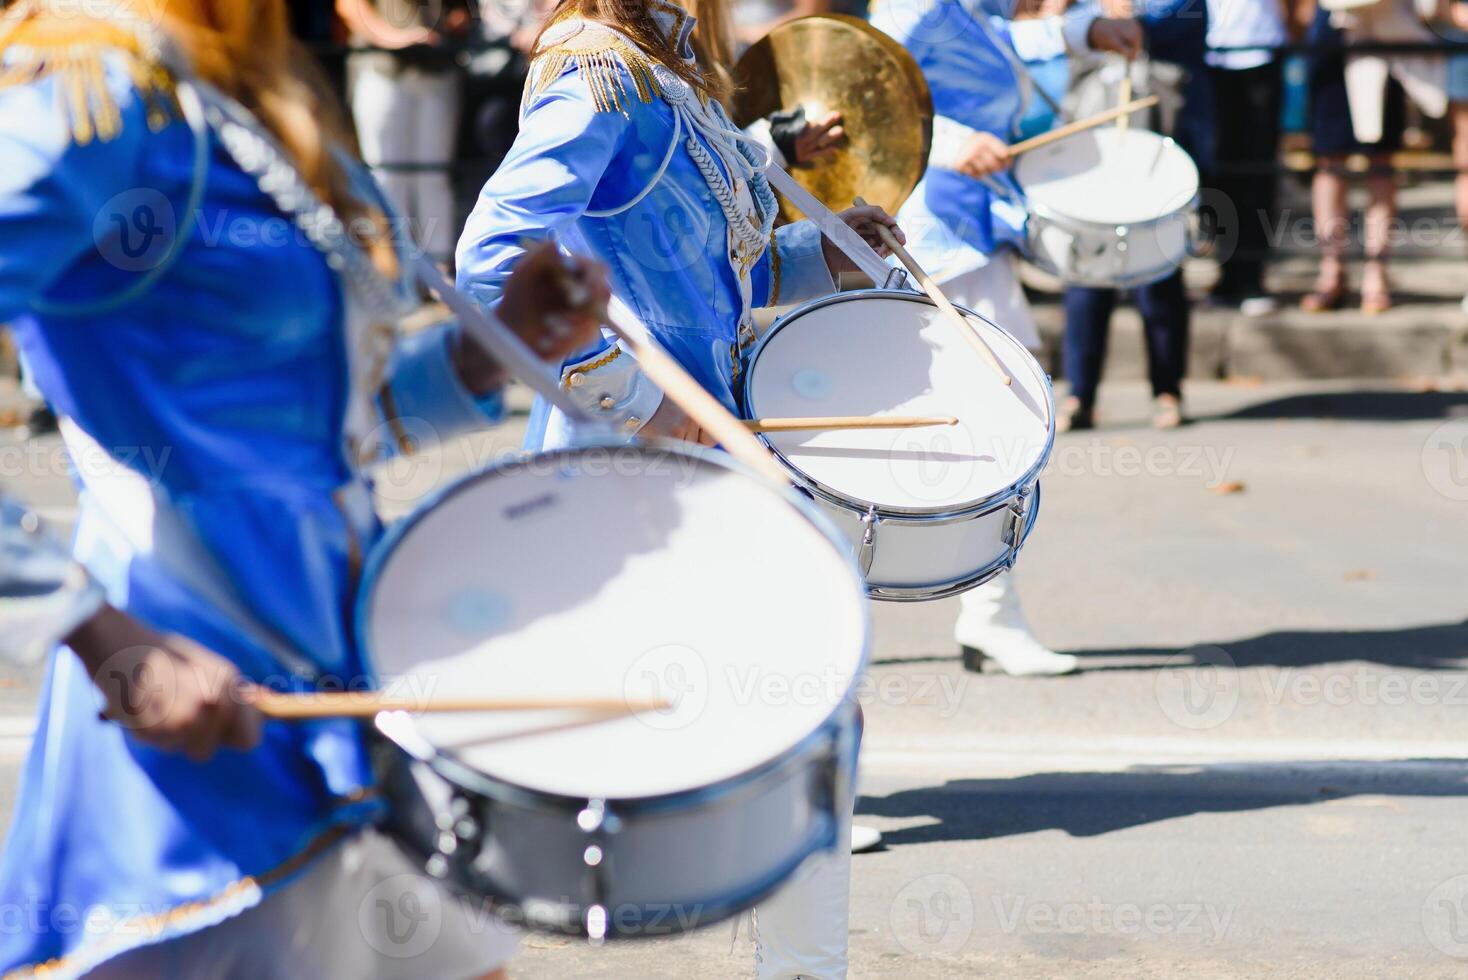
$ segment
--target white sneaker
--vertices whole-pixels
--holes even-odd
[[[1258,318],[1270,315],[1279,309],[1280,303],[1275,297],[1266,295],[1259,295],[1246,298],[1240,302],[1239,309],[1242,315],[1249,318]]]
[[[851,854],[858,854],[872,851],[881,846],[883,838],[882,833],[874,828],[853,824],[851,828],[850,840]]]

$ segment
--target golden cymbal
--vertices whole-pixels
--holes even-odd
[[[776,111],[804,107],[807,119],[816,119],[831,111],[841,112],[846,136],[843,146],[807,166],[789,168],[793,177],[823,203],[837,211],[850,207],[858,195],[894,214],[918,183],[925,169],[932,136],[933,105],[919,66],[901,45],[864,21],[844,15],[815,15],[784,22],[751,47],[736,65],[735,123],[743,127]],[[801,217],[800,213],[782,201],[782,216],[791,221]]]

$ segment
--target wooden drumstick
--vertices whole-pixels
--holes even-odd
[[[955,324],[970,343],[990,365],[1006,386],[1011,385],[1013,381],[992,351],[979,335],[973,323],[957,310],[938,286],[896,238],[890,229],[878,221],[873,224],[884,243],[897,257],[919,283],[937,307]],[[864,207],[867,203],[859,196],[854,202],[857,207]]]
[[[1133,84],[1132,83],[1130,62],[1124,62],[1124,74],[1120,84],[1118,103],[1122,107],[1132,101]],[[1124,135],[1128,128],[1130,112],[1120,116],[1117,121],[1117,128],[1119,133]]]
[[[574,710],[601,713],[636,713],[662,710],[670,706],[664,701],[615,699],[457,698],[433,699],[391,697],[372,692],[321,692],[287,693],[258,691],[249,700],[263,715],[274,720],[299,721],[335,718],[371,718],[382,712],[397,711],[428,714],[560,710]]]
[[[619,322],[603,304],[591,311],[628,345],[642,370],[682,411],[720,444],[731,455],[780,486],[789,486],[789,477],[767,448],[730,412],[642,330],[629,329],[629,324]],[[568,269],[565,276],[568,295],[585,285],[576,282]]]
[[[745,428],[754,433],[830,430],[871,429],[896,429],[938,426],[957,426],[959,418],[951,417],[819,417],[797,418],[767,418],[744,421]]]
[[[1009,145],[1010,157],[1014,157],[1083,131],[1097,127],[1111,121],[1157,104],[1158,96],[1150,95],[1127,103],[1025,140]]]

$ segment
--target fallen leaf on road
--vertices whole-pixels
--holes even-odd
[[[1345,572],[1344,580],[1348,582],[1357,581],[1366,581],[1376,578],[1376,572],[1365,569],[1356,569]]]
[[[1236,494],[1245,492],[1246,488],[1245,483],[1238,481],[1225,481],[1212,487],[1212,492],[1219,495]]]

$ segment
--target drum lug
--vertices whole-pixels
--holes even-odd
[[[908,272],[902,267],[892,267],[888,273],[884,282],[879,287],[883,289],[894,290],[909,289],[913,288],[908,283]]]
[[[861,540],[857,557],[857,562],[863,576],[869,575],[874,559],[876,531],[881,519],[876,513],[876,509],[873,505],[861,519],[863,528]]]
[[[605,941],[610,926],[608,909],[609,887],[606,847],[606,838],[620,832],[621,819],[608,808],[605,799],[592,799],[576,816],[577,825],[588,837],[581,858],[586,871],[586,885],[590,900],[584,913],[583,926],[589,941],[599,945]]]
[[[1006,539],[1011,549],[1009,563],[1011,567],[1024,540],[1028,521],[1028,510],[1026,506],[1026,498],[1030,490],[1026,487],[1020,489],[1014,500],[1010,502],[1010,518],[1009,527],[1006,533]]]
[[[1126,260],[1128,249],[1128,238],[1130,231],[1128,226],[1122,225],[1115,228],[1115,233],[1117,237],[1115,271],[1115,278],[1119,280],[1124,277],[1126,270]]]

